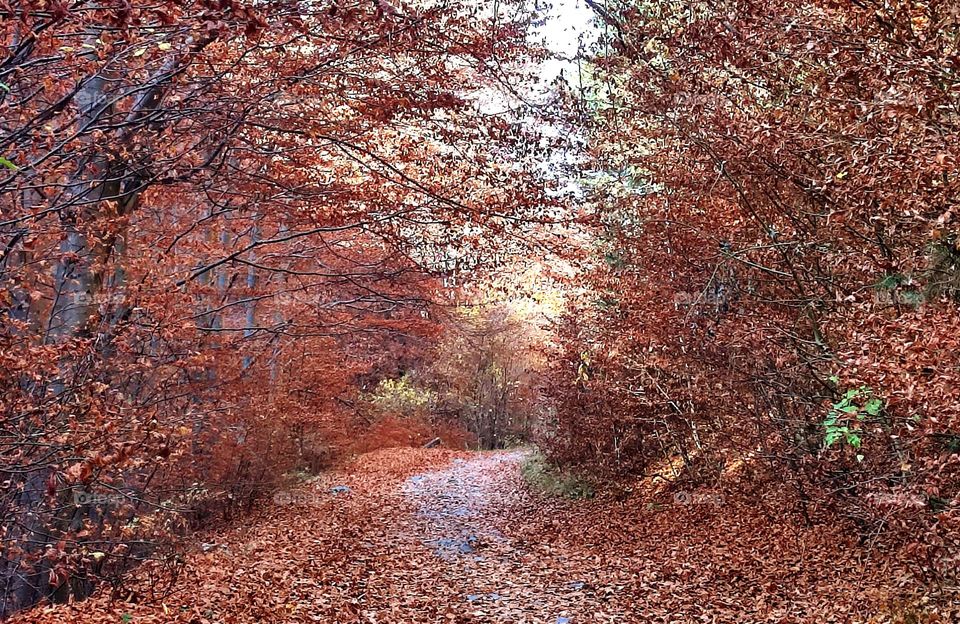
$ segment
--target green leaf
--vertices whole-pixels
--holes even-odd
[[[11,90],[9,86],[2,82],[0,82],[0,89],[1,89],[5,91],[10,92]]]
[[[902,300],[907,304],[913,306],[917,306],[921,305],[924,301],[923,293],[918,291],[911,290],[902,293],[901,296]]]
[[[883,277],[881,281],[876,284],[876,288],[880,290],[892,290],[896,288],[900,285],[908,281],[908,278],[902,274],[891,274]]]
[[[846,433],[846,442],[855,448],[859,449],[862,445],[862,441],[860,437],[853,433]]]
[[[868,414],[872,416],[877,416],[881,410],[883,406],[883,402],[881,399],[873,398],[868,401],[864,406],[864,411]]]
[[[833,376],[829,377],[829,381],[834,384],[839,384],[840,380],[839,376],[835,375],[831,375]]]
[[[9,160],[3,157],[0,157],[0,165],[9,169],[13,171],[18,171],[19,167]]]

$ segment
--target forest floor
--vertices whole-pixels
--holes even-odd
[[[860,549],[845,547],[842,538],[821,527],[806,529],[774,523],[752,508],[714,498],[688,497],[679,503],[655,505],[628,498],[603,497],[579,501],[546,498],[530,491],[520,472],[525,452],[464,453],[441,450],[392,449],[364,455],[291,491],[281,492],[239,526],[200,536],[204,543],[189,555],[172,593],[134,604],[102,594],[82,603],[37,608],[14,619],[38,624],[183,622],[196,623],[298,622],[357,623],[500,622],[566,624],[593,622],[642,623],[885,622],[894,597],[913,590],[902,571]]]

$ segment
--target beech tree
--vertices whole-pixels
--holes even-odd
[[[205,517],[248,503],[288,468],[323,463],[323,437],[335,435],[358,380],[413,335],[428,339],[436,329],[428,310],[442,289],[445,249],[478,247],[483,232],[508,235],[539,215],[543,185],[529,161],[513,155],[531,128],[482,110],[476,95],[510,82],[511,65],[499,60],[523,53],[528,13],[482,10],[463,2],[399,6],[386,2],[287,2],[87,3],[22,2],[0,8],[0,308],[0,366],[3,372],[2,614],[48,597],[84,596],[98,576],[113,578],[139,559],[166,556],[157,548]]]
[[[788,508],[803,522],[827,521],[837,511],[863,539],[905,540],[922,576],[948,573],[959,517],[947,502],[957,497],[957,411],[955,365],[957,243],[952,205],[957,191],[956,163],[957,11],[949,2],[721,2],[591,2],[605,33],[581,87],[568,89],[567,100],[592,118],[591,147],[599,173],[592,177],[599,256],[584,268],[593,286],[571,308],[555,393],[562,410],[555,455],[617,473],[646,473],[662,462],[678,464],[686,478],[712,480],[733,466],[749,466],[763,482],[789,485],[760,499],[772,511]],[[898,499],[926,501],[920,507],[876,503]]]

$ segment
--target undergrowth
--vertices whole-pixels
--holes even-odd
[[[595,492],[594,487],[586,480],[580,476],[554,466],[541,452],[537,451],[530,454],[523,462],[521,469],[523,477],[532,489],[548,496],[575,499],[593,498]]]

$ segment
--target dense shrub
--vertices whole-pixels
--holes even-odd
[[[591,149],[599,170],[591,179],[598,250],[584,268],[593,286],[571,304],[554,388],[558,430],[550,445],[553,457],[620,474],[641,474],[658,461],[680,461],[686,478],[713,481],[734,465],[747,464],[757,478],[792,491],[798,520],[813,522],[845,518],[867,543],[904,544],[929,579],[954,571],[960,525],[958,340],[956,216],[960,75],[958,14],[949,2],[613,2],[597,12],[607,34],[597,49],[590,80],[568,94],[571,104],[592,118]]]

